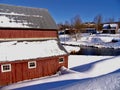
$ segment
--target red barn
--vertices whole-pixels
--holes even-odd
[[[42,9],[26,7],[17,6],[5,5],[1,4],[0,7],[0,86],[1,86],[25,80],[32,79],[55,74],[59,69],[62,66],[68,67],[68,55],[66,51],[59,42],[58,35],[58,31],[57,26],[52,18],[46,9]]]

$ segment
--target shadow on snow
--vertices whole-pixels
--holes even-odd
[[[87,64],[82,65],[75,67],[69,69],[80,72],[85,72],[91,70],[94,65],[100,62],[101,62],[112,59],[116,58],[116,56],[114,56],[114,57],[102,59],[98,61],[97,61]]]
[[[13,90],[35,90],[33,89],[38,90],[64,90],[64,88],[74,86],[78,84],[79,85],[87,82],[87,85],[90,81],[92,83],[97,81],[95,80],[97,80],[108,77],[108,78],[112,76],[114,76],[114,78],[118,78],[118,76],[120,80],[120,69],[117,70],[111,73],[101,76],[93,78],[89,78],[76,80],[68,80],[53,82],[48,83],[33,85],[34,86],[29,86],[16,89]],[[103,81],[104,83],[104,80]]]

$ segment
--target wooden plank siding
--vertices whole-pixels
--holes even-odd
[[[57,56],[46,58],[39,58],[31,60],[22,60],[18,61],[6,62],[0,62],[0,86],[6,85],[17,82],[25,80],[37,78],[51,75],[55,74],[59,69],[62,66],[68,67],[68,55],[65,55],[61,56]],[[11,64],[11,71],[9,72],[2,72],[1,69],[1,65],[3,65],[4,64]],[[36,66],[37,64],[36,68],[29,69],[28,66],[28,61],[36,61]],[[64,57],[64,61],[63,63],[59,63],[59,57]]]
[[[57,34],[58,36],[57,31],[58,30],[20,30],[14,29],[16,30],[12,29],[14,30],[9,29],[11,30],[7,29],[4,30],[0,29],[0,39],[4,39],[2,38],[6,39],[19,38],[25,38],[23,39],[28,38],[57,38]]]

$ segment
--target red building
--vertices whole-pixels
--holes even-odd
[[[42,9],[26,7],[17,6],[5,5],[1,4],[0,7],[0,86],[1,86],[25,80],[32,79],[55,74],[59,69],[62,66],[68,67],[68,55],[66,51],[61,45],[59,42],[58,35],[58,30],[56,25],[54,21],[46,9]]]

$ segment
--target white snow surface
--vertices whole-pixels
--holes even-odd
[[[111,26],[109,27],[113,27],[117,28],[118,26],[118,24],[104,24],[103,27],[105,27],[109,25]]]
[[[15,20],[13,19],[10,20],[15,22],[13,22],[11,23],[9,18],[5,16],[0,16],[0,22],[3,22],[1,23],[0,23],[0,27],[19,27],[17,28],[22,27],[30,28],[28,27],[30,26],[25,25],[25,23],[27,23],[25,20],[24,22],[24,26],[23,23],[16,23]]]
[[[64,37],[64,35],[60,35],[60,39],[62,44],[73,45],[77,45],[78,46],[82,45],[87,46],[91,46],[101,48],[114,48],[115,49],[120,48],[120,34],[92,34],[94,35],[87,34],[87,36],[83,34],[83,36],[82,34],[80,38],[79,39],[78,37],[76,42],[72,37],[71,39],[69,35]],[[62,38],[66,38],[67,36],[67,41],[61,41],[65,39]],[[118,40],[118,42],[112,42],[112,40]],[[69,40],[68,38],[69,36]]]
[[[90,76],[88,77],[94,77],[107,74],[108,73],[113,72],[118,69],[120,69],[120,56],[84,56],[80,55],[82,56],[69,56],[69,68],[71,68],[78,67],[78,71],[79,70],[79,66],[88,64],[93,63],[93,65],[91,65],[91,69],[90,69],[84,73]],[[74,59],[74,63],[73,61]]]
[[[69,46],[63,45],[63,46],[67,51],[69,53],[74,52],[78,52],[80,49],[80,47],[76,46]]]
[[[65,51],[60,49],[57,41],[55,40],[50,40],[46,41],[41,41],[27,42],[28,41],[20,42],[15,41],[9,42],[4,42],[0,43],[0,61],[10,61],[19,60],[32,59],[44,57],[47,57],[61,55],[66,54],[66,52]]]
[[[0,12],[1,15],[8,15],[21,16],[27,16],[38,17],[42,17],[44,16],[34,15],[28,15],[17,13],[13,12],[9,13],[6,13]]]
[[[48,77],[36,79],[28,81],[21,82],[13,84],[6,86],[1,89],[2,90],[14,89],[21,88],[20,90],[27,90],[21,87],[27,87],[31,86],[34,87],[34,85],[37,85],[42,88],[41,86],[43,84],[47,84],[44,88],[46,88],[43,90],[49,90],[47,89],[56,90],[120,90],[120,72],[118,73],[106,75],[106,74],[113,72],[120,69],[120,56],[116,57],[112,56],[86,56],[80,55],[82,56],[76,56],[70,55],[69,58],[69,68],[71,69],[67,69],[64,67],[62,67],[59,72],[55,75]],[[90,69],[88,70],[87,70],[83,72],[79,71],[81,66],[84,65],[86,65],[89,64],[92,66],[88,68]],[[50,88],[49,88],[48,82],[50,85],[50,87],[53,85],[54,88]],[[67,84],[67,82],[67,81],[71,81],[71,83]],[[77,71],[72,71],[76,68],[77,68]],[[38,90],[41,88],[34,88]],[[66,83],[62,84],[62,82],[66,82]],[[79,80],[77,81],[75,83],[75,80]],[[102,76],[100,77],[96,77],[98,76]],[[56,84],[52,84],[53,83],[57,83]],[[106,76],[103,76],[101,75],[105,75]],[[69,70],[72,69],[74,69],[73,70]],[[56,87],[54,86],[56,85]],[[29,87],[28,89],[30,89]]]

